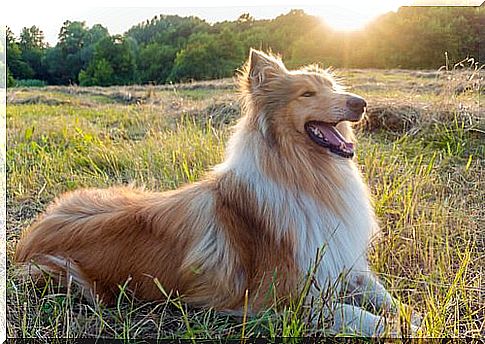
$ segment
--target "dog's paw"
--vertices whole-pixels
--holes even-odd
[[[421,330],[421,326],[423,322],[423,316],[419,313],[415,311],[409,306],[405,305],[401,305],[398,315],[394,320],[394,327],[389,328],[389,338],[408,338],[419,337]]]
[[[411,326],[413,326],[417,328],[418,329],[420,328],[423,322],[423,316],[419,313],[415,311],[412,311],[410,320]]]
[[[419,336],[421,328],[421,326],[423,322],[423,316],[419,313],[413,310],[405,316],[404,319],[402,317],[401,326],[401,330],[402,330],[405,337],[415,337]]]
[[[419,336],[419,334],[420,328],[411,324],[408,324],[407,326],[403,324],[399,325],[398,324],[394,324],[394,326],[388,326],[385,333],[384,337],[391,339],[404,338],[414,338]]]

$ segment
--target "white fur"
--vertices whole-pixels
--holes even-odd
[[[341,190],[334,190],[341,195],[349,210],[344,218],[340,217],[331,210],[304,193],[289,189],[276,183],[267,176],[263,175],[259,162],[263,157],[259,156],[258,147],[263,144],[257,132],[238,130],[229,143],[226,159],[223,164],[216,166],[215,170],[221,172],[231,171],[246,184],[250,185],[256,195],[262,214],[278,222],[274,224],[277,231],[277,236],[282,237],[288,230],[295,230],[294,236],[298,240],[296,258],[303,274],[307,273],[315,262],[315,258],[318,250],[324,248],[323,257],[316,278],[320,287],[334,285],[341,275],[352,268],[361,271],[369,271],[366,259],[366,251],[372,236],[377,229],[367,189],[358,170],[353,162],[345,161],[338,166],[342,175],[346,175],[346,183]]]

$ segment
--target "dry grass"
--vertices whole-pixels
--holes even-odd
[[[90,306],[74,290],[60,291],[53,285],[39,291],[30,282],[18,279],[10,262],[19,234],[58,193],[80,187],[134,183],[151,189],[166,190],[199,179],[206,170],[221,160],[230,127],[241,113],[231,79],[182,85],[114,87],[108,88],[53,87],[13,89],[8,91],[7,126],[7,204],[8,208],[7,245],[8,272],[7,301],[8,337],[37,337],[48,343],[52,337],[157,338],[219,338],[299,336],[323,334],[324,329],[308,326],[302,311],[291,308],[277,314],[272,310],[246,321],[207,310],[190,309],[173,295],[164,303],[145,303],[134,300],[122,290],[117,307]],[[338,71],[351,90],[366,97],[369,103],[369,113],[366,122],[359,126],[358,160],[370,185],[383,234],[369,254],[373,266],[389,289],[399,299],[416,307],[425,317],[422,336],[449,337],[463,336],[478,337],[485,332],[484,271],[485,262],[484,207],[485,192],[484,157],[485,126],[479,104],[484,95],[478,81],[483,79],[482,72],[473,68],[460,71],[424,72],[360,70]]]

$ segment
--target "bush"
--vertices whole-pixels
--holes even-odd
[[[8,68],[7,69],[7,88],[14,87],[16,84],[15,80],[10,72]]]
[[[42,87],[46,86],[46,85],[45,81],[36,79],[24,79],[20,80],[15,80],[15,87]]]
[[[96,61],[91,62],[86,71],[81,70],[79,74],[79,80],[80,86],[96,86],[94,85],[103,86],[109,86],[113,84],[114,75],[114,71],[109,62],[105,59],[101,59]]]

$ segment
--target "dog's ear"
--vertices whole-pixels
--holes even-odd
[[[280,76],[286,72],[286,69],[281,60],[257,50],[251,48],[250,52],[248,64],[249,68],[248,73],[248,80],[250,84],[253,88],[257,88],[267,81]]]

